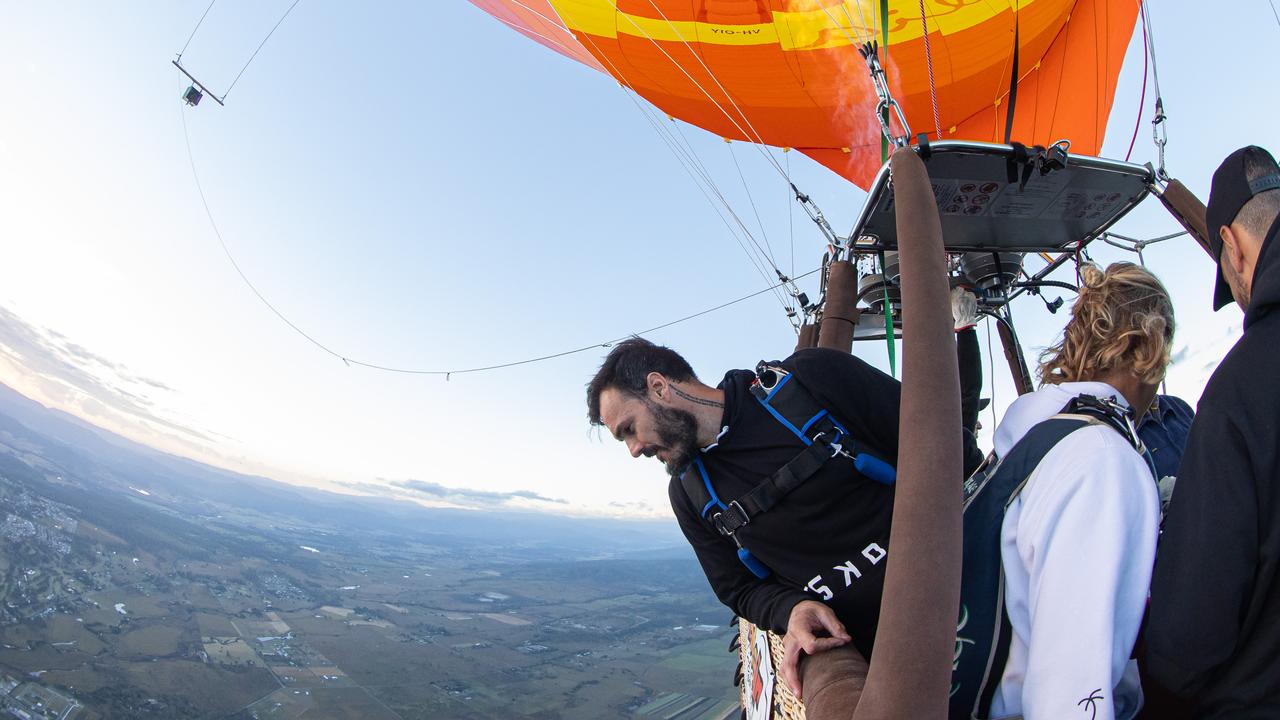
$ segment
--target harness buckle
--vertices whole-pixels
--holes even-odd
[[[824,445],[831,450],[831,457],[842,456],[853,459],[853,455],[844,449],[843,445],[840,441],[843,437],[843,433],[837,433],[834,441],[830,441],[826,439],[826,431],[815,434],[811,439],[813,443]]]
[[[734,500],[729,503],[725,509],[712,517],[712,523],[721,534],[732,537],[738,529],[750,522],[750,517],[738,502]]]

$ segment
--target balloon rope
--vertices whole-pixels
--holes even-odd
[[[935,125],[936,139],[942,140],[942,131],[938,106],[937,95],[928,26],[925,9],[925,0],[920,0],[919,4],[929,84],[933,115]]]
[[[1144,62],[1142,86],[1138,111],[1135,120],[1135,127],[1131,138],[1131,142],[1125,157],[1125,162],[1129,162],[1143,118],[1143,112],[1145,108],[1145,96],[1147,87],[1149,59],[1149,54],[1146,48],[1149,47],[1149,39],[1146,24],[1144,20],[1143,25],[1143,32],[1144,50],[1143,54]],[[1145,2],[1140,8],[1140,12],[1145,12]]]
[[[773,281],[764,269],[764,264],[771,265],[775,275],[780,275],[779,270],[765,255],[747,227],[724,195],[674,118],[670,118],[679,134],[679,139],[672,133],[664,128],[662,123],[652,117],[652,113],[646,109],[646,104],[631,91],[626,77],[588,34],[583,37],[591,45],[595,55],[606,63],[614,77],[619,80],[620,88],[658,135],[697,186],[766,283]],[[715,195],[741,232],[736,231],[710,197]],[[775,292],[775,296],[784,310],[789,308],[781,292]],[[743,235],[758,250],[759,256],[753,254],[742,239]],[[786,291],[793,296],[799,296],[799,290],[791,283]]]

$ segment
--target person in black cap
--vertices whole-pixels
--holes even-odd
[[[1165,523],[1153,577],[1143,660],[1148,679],[1175,696],[1195,718],[1280,718],[1280,359],[1280,250],[1276,250],[1280,213],[1280,169],[1268,151],[1252,145],[1232,153],[1215,172],[1206,216],[1211,248],[1219,261],[1214,306],[1217,310],[1234,299],[1244,311],[1244,333],[1213,374],[1199,403]]]

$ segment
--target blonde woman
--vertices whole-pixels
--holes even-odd
[[[1174,322],[1169,294],[1154,275],[1131,263],[1115,263],[1103,271],[1091,264],[1082,270],[1082,288],[1060,342],[1043,352],[1039,372],[1042,388],[1013,402],[995,433],[995,452],[1001,459],[1044,434],[1042,424],[1063,414],[1088,420],[1052,441],[1009,501],[1001,525],[1000,550],[1004,581],[1004,604],[1010,626],[1008,656],[991,700],[990,717],[1113,719],[1133,718],[1143,703],[1135,664],[1129,660],[1143,614],[1158,536],[1159,502],[1155,478],[1131,422],[1152,404],[1169,361]]]

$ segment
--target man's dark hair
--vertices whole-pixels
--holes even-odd
[[[1256,194],[1241,208],[1234,221],[1239,223],[1248,231],[1260,239],[1264,238],[1276,217],[1280,214],[1280,187]],[[1247,181],[1253,181],[1266,176],[1280,173],[1275,159],[1265,150],[1253,146],[1243,156],[1243,166]]]
[[[603,424],[600,414],[600,395],[606,389],[613,388],[635,397],[645,397],[647,390],[647,376],[652,372],[657,372],[674,381],[696,380],[696,376],[688,362],[680,355],[667,347],[661,346],[639,337],[633,337],[619,343],[609,352],[597,373],[587,385],[588,414],[590,423],[597,426]]]

